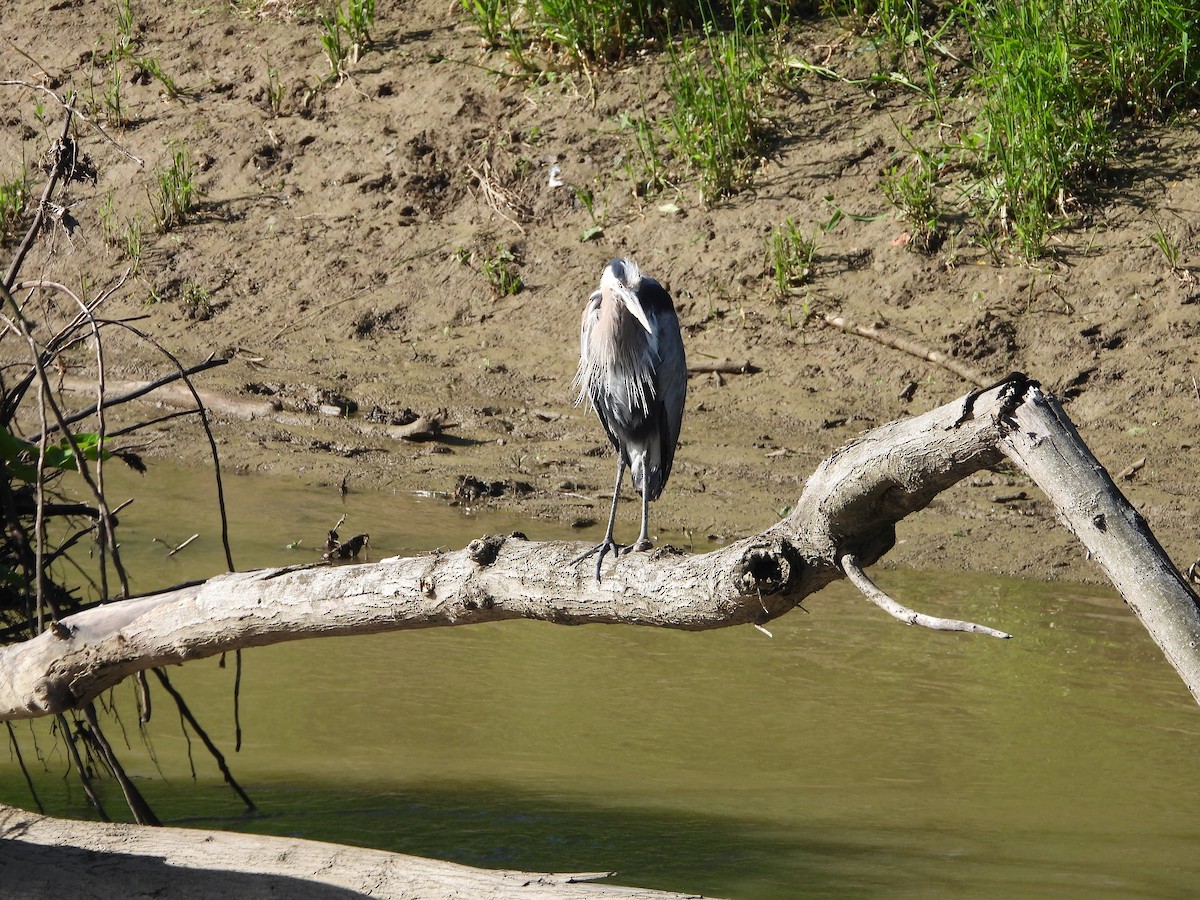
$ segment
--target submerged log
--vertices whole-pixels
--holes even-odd
[[[543,874],[481,869],[388,852],[299,839],[169,827],[161,828],[60,820],[0,805],[0,834],[6,839],[0,869],[6,897],[53,898],[82,896],[136,898],[169,897],[175,900],[286,898],[290,900],[348,900],[352,897],[440,900],[469,897],[514,900],[617,900],[679,900],[697,896],[594,883],[615,873]]]

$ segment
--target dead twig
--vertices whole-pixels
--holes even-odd
[[[991,383],[978,373],[944,353],[924,347],[916,342],[903,337],[889,334],[871,326],[858,325],[840,316],[826,314],[823,318],[824,323],[843,331],[871,339],[939,366],[951,372],[966,381],[981,387],[985,387]]]
[[[64,172],[63,149],[68,143],[73,111],[68,107],[60,136],[52,147],[52,151],[54,162],[46,185],[36,207],[33,219],[16,253],[4,278],[3,286],[6,291],[11,290],[23,262],[44,223],[50,197]]]
[[[1138,472],[1146,465],[1147,457],[1142,457],[1117,474],[1116,480],[1131,481]]]
[[[706,374],[710,373],[727,374],[755,374],[761,370],[747,359],[735,360],[723,359],[693,361],[688,364],[687,370],[689,374]]]
[[[173,556],[188,546],[200,536],[197,532],[183,542],[169,551],[166,556],[170,557]]]
[[[527,203],[515,192],[500,183],[489,160],[484,159],[478,169],[466,163],[467,170],[476,181],[485,203],[494,211],[512,224],[524,235],[525,230],[521,222],[530,218],[531,211]]]

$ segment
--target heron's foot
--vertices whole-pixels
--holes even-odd
[[[572,566],[593,555],[597,555],[595,574],[596,582],[601,583],[601,568],[604,557],[611,551],[616,556],[622,552],[621,546],[611,539],[607,539],[574,558],[571,562]]]
[[[624,554],[635,552],[644,552],[652,550],[654,546],[652,542],[647,538],[643,538],[635,543],[625,548],[622,552]]]

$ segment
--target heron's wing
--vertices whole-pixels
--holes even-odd
[[[685,353],[677,315],[672,307],[654,311],[651,323],[658,337],[658,362],[655,375],[655,392],[660,440],[660,465],[661,473],[660,488],[666,484],[671,471],[675,450],[679,439],[687,389],[687,373]]]

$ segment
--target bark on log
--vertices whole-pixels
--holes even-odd
[[[201,584],[87,610],[62,620],[65,627],[0,651],[0,720],[46,715],[78,707],[136,671],[288,640],[527,618],[564,624],[623,623],[696,630],[750,623],[762,626],[843,574],[842,559],[849,556],[867,567],[893,547],[896,523],[966,476],[1011,458],[1044,489],[1065,523],[1097,559],[1194,694],[1200,701],[1200,602],[1104,470],[1085,447],[1058,404],[1022,375],[916,417],[880,427],[832,455],[810,478],[790,517],[758,535],[701,556],[683,556],[669,549],[620,557],[599,585],[585,564],[571,565],[579,545],[498,537],[480,539],[464,550],[343,567],[311,566],[224,575]]]
[[[388,852],[298,839],[169,827],[163,828],[60,820],[0,805],[0,836],[5,840],[0,859],[0,883],[7,900],[56,900],[67,897],[171,898],[175,900],[286,898],[290,900],[348,900],[357,896],[398,900],[443,900],[468,897],[513,900],[616,900],[679,900],[689,895],[593,883],[614,873],[540,874],[475,868]]]

